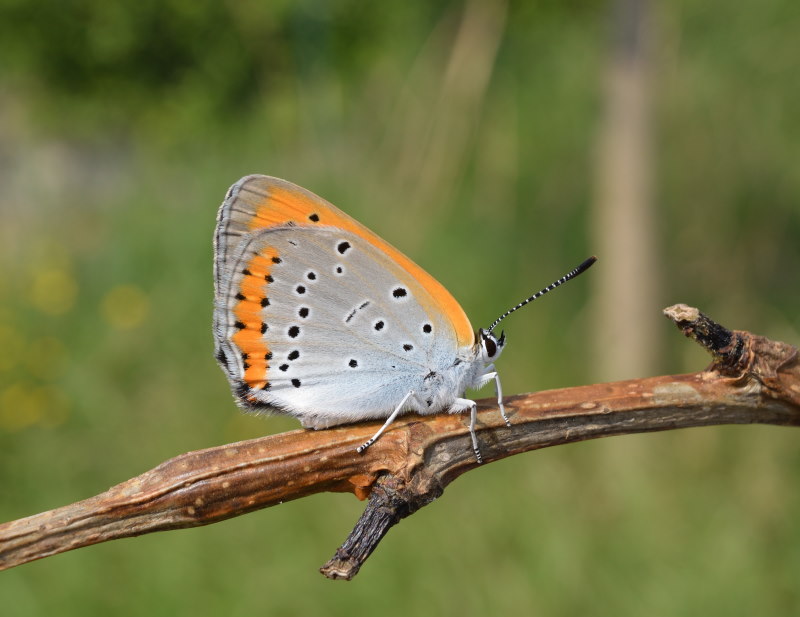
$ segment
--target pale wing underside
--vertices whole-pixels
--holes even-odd
[[[454,360],[458,348],[451,324],[446,321],[428,292],[383,252],[358,235],[332,227],[303,228],[290,226],[257,231],[243,236],[224,264],[218,264],[215,321],[218,355],[243,402],[249,407],[272,406],[312,424],[317,417],[330,424],[388,415],[416,384],[420,384],[430,369]]]

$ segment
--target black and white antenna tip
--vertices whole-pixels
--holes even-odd
[[[497,319],[494,322],[488,329],[487,332],[491,332],[502,320],[515,311],[519,309],[573,278],[584,272],[594,264],[597,260],[597,256],[591,256],[585,260],[577,267],[565,275],[521,302],[517,305],[507,311]]]

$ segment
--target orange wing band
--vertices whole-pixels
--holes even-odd
[[[231,338],[242,352],[245,367],[244,380],[252,389],[263,389],[267,384],[268,357],[269,351],[264,335],[268,326],[263,320],[262,314],[263,306],[262,302],[268,297],[269,279],[273,258],[277,258],[277,252],[269,247],[265,252],[254,255],[247,264],[239,286],[238,303],[233,308],[238,330]]]

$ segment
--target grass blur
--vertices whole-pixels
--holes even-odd
[[[229,185],[246,173],[269,173],[304,185],[346,210],[404,251],[443,282],[462,303],[476,328],[591,254],[589,222],[611,7],[601,2],[321,2],[225,3],[173,0],[157,3],[1,1],[0,133],[0,520],[14,519],[90,496],[185,451],[296,428],[293,420],[247,418],[238,412],[211,353],[211,237],[217,207]],[[348,495],[319,495],[205,528],[157,534],[83,549],[0,573],[4,615],[386,615],[789,615],[800,611],[800,449],[795,430],[769,427],[723,427],[608,439],[519,456],[472,472],[449,487],[443,498],[393,529],[352,584],[328,582],[315,572],[344,538],[364,506]],[[682,0],[655,9],[655,194],[661,286],[654,307],[685,301],[724,323],[796,344],[800,341],[800,80],[800,7],[789,0],[756,3]],[[509,345],[499,364],[506,393],[587,383],[595,374],[588,360],[590,283],[583,278],[508,320]],[[699,371],[709,360],[664,320],[662,372]]]

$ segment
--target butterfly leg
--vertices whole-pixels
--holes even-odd
[[[502,390],[498,373],[494,369],[494,365],[490,364],[474,383],[472,387],[476,389],[480,389],[490,381],[494,380],[495,384],[495,392],[497,397],[497,401],[500,412],[507,426],[511,427],[510,421],[505,412],[505,407],[504,409]]]
[[[482,464],[482,458],[478,444],[475,428],[477,417],[477,404],[473,401],[471,401],[470,424],[470,432],[473,448],[478,464]]]
[[[511,428],[511,423],[509,419],[506,414],[503,402],[503,398],[501,385],[498,372],[494,372],[492,375],[495,383],[495,390],[497,397],[497,403],[502,416],[507,426]]]
[[[357,448],[357,452],[361,454],[376,441],[396,418],[403,408],[407,401],[415,396],[415,392],[412,390],[406,395],[393,411],[379,430],[368,440]]]
[[[458,413],[470,408],[470,422],[469,426],[473,449],[474,453],[479,464],[483,462],[479,447],[475,429],[477,420],[477,405],[473,400],[457,398],[454,402],[449,411],[449,413]]]

